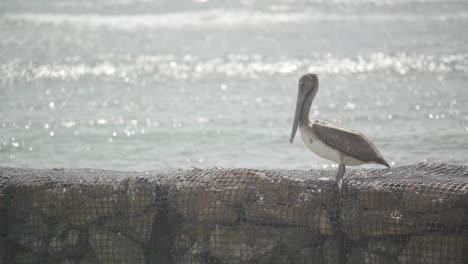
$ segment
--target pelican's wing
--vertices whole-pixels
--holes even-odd
[[[320,121],[316,121],[312,124],[312,128],[317,137],[320,139],[326,144],[358,160],[366,162],[374,162],[390,167],[376,147],[366,136],[356,131],[343,128],[336,126],[336,125]]]

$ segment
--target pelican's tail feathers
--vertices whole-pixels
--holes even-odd
[[[379,160],[377,160],[377,163],[385,166],[388,168],[392,168],[391,167],[387,161],[382,157],[381,156]]]

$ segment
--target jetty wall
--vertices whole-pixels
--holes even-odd
[[[82,169],[25,169],[0,167],[0,263],[51,263],[84,264],[135,263],[201,264],[248,263],[375,264],[468,264],[468,167],[444,164],[422,163],[409,166],[387,169],[348,170],[340,190],[334,179],[335,170],[278,170],[220,169],[160,172],[128,172]]]

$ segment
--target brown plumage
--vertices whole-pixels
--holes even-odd
[[[350,129],[342,128],[326,122],[320,121],[315,121],[312,126],[314,133],[326,144],[333,148],[346,154],[347,155],[359,160],[366,162],[374,162],[390,168],[390,166],[383,156],[370,139],[361,133]]]

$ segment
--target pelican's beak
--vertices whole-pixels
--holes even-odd
[[[295,113],[293,126],[290,139],[290,143],[293,143],[293,141],[295,137],[296,131],[297,133],[298,124],[302,110],[303,104],[306,96],[302,95],[301,91],[299,91],[297,101]]]

